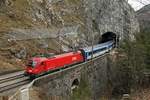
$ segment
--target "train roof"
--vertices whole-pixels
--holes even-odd
[[[100,48],[104,48],[105,46],[111,44],[109,45],[113,44],[113,41],[109,41],[104,43],[98,44],[93,46],[93,49],[94,51],[100,49]],[[86,52],[88,52],[92,51],[92,46],[88,47],[87,47],[80,49],[83,50]]]
[[[66,56],[70,56],[75,54],[76,53],[80,53],[80,51],[75,51],[77,52],[70,52],[58,55],[54,56],[56,58],[60,58]]]

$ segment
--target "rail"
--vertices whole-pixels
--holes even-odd
[[[30,82],[29,77],[24,76],[24,71],[20,71],[12,73],[11,73],[0,76],[0,95],[1,95],[5,94],[8,90],[18,89],[17,88],[29,83]]]

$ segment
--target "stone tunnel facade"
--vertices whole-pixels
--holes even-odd
[[[53,98],[60,98],[57,100],[70,100],[70,98],[72,94],[72,87],[73,85],[77,85],[79,84],[74,84],[74,81],[78,81],[80,85],[80,81],[81,79],[86,80],[87,83],[92,95],[93,100],[96,98],[100,97],[100,96],[105,94],[107,87],[108,75],[107,71],[108,63],[108,55],[110,54],[105,54],[104,56],[91,60],[82,64],[79,64],[72,67],[58,72],[50,75],[45,76],[36,80],[33,85],[33,86],[30,90],[30,98],[33,100],[37,100],[37,97],[34,97],[35,93],[34,95],[33,91],[39,92],[38,93],[41,100],[46,100],[46,98],[49,100],[56,100]]]

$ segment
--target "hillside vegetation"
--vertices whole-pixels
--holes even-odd
[[[120,94],[129,93],[133,94],[133,100],[148,100],[149,95],[147,95],[149,90],[150,78],[150,5],[148,5],[136,12],[140,25],[140,29],[141,31],[139,33],[135,34],[135,40],[133,41],[131,41],[127,38],[121,43],[119,48],[118,50],[119,54],[118,59],[116,63],[117,69],[118,70],[117,72],[116,79],[118,80],[115,82],[119,84],[114,87],[116,87],[114,91]],[[140,94],[140,96],[136,96],[139,94]],[[141,94],[140,92],[142,92],[142,96]],[[142,90],[145,89],[146,87],[146,90]]]
[[[117,68],[116,72],[116,77],[117,81],[115,81],[115,87],[113,95],[117,95],[117,97],[120,93],[120,95],[128,93],[134,94],[133,98],[135,98],[135,93],[136,93],[142,89],[144,88],[148,88],[150,83],[150,38],[150,31],[148,30],[144,30],[146,31],[140,31],[142,32],[138,33],[135,35],[136,39],[135,41],[124,40],[124,41],[120,46],[119,50],[119,54],[118,59],[116,63]],[[145,99],[140,99],[143,100],[147,100]],[[144,89],[143,93],[145,91]],[[143,95],[144,97],[144,94]]]

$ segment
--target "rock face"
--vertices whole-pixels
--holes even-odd
[[[80,47],[84,47],[92,44],[92,40],[95,44],[100,41],[101,35],[107,32],[112,32],[119,36],[121,40],[125,38],[134,39],[133,33],[139,31],[139,26],[135,17],[134,10],[130,6],[125,0],[2,0],[0,3],[0,48],[0,59],[2,62],[6,62],[13,65],[23,66],[22,61],[35,53],[44,52],[61,53],[70,50],[74,50]],[[17,59],[21,59],[21,61]]]
[[[137,11],[137,17],[139,21],[141,30],[149,30],[150,28],[150,4],[145,6],[144,7]]]

